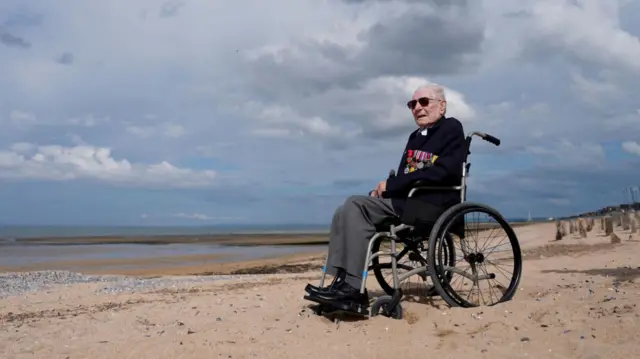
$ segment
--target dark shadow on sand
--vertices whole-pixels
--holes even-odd
[[[583,270],[571,270],[567,269],[559,270],[541,270],[542,273],[574,274],[584,274],[592,276],[614,277],[614,281],[632,281],[639,277],[640,277],[640,267],[635,268],[627,267],[619,267],[617,268],[603,268]]]

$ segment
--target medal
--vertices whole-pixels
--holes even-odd
[[[418,162],[417,168],[420,169],[422,169],[424,167],[424,163],[422,162]]]

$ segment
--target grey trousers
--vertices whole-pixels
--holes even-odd
[[[396,215],[390,199],[386,199],[363,195],[355,195],[349,197],[343,204],[336,209],[332,220],[326,274],[335,275],[339,267],[347,272],[346,282],[352,286],[359,288],[361,284],[369,241],[376,232],[375,225],[388,218]]]

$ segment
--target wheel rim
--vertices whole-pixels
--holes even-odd
[[[468,274],[491,275],[496,277],[488,279],[481,279],[476,282],[452,271],[446,271],[446,279],[440,281],[442,288],[457,305],[465,307],[490,306],[509,300],[515,294],[521,273],[522,265],[519,245],[513,229],[509,225],[501,216],[491,209],[480,206],[470,206],[453,213],[447,220],[443,233],[449,233],[453,226],[454,222],[464,216],[464,238],[455,236],[453,241],[456,254],[455,266]],[[442,245],[439,244],[435,258],[442,257]],[[436,269],[441,279],[444,269],[441,265]],[[483,244],[479,238],[487,236],[487,241]],[[438,236],[438,242],[442,242],[443,236]]]

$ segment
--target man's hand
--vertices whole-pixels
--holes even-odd
[[[386,190],[386,180],[382,180],[384,181],[380,181],[377,187],[378,193],[380,195],[382,195]]]
[[[381,197],[382,195],[386,190],[386,180],[379,182],[375,189],[370,192],[370,196],[377,197]]]
[[[380,181],[377,186],[372,192],[371,195],[375,197],[381,197],[384,192],[386,191],[386,180],[384,181]]]

